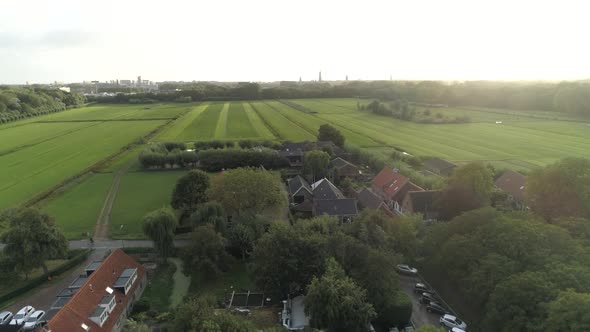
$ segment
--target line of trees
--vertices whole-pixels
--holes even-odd
[[[82,106],[85,102],[84,96],[78,94],[65,92],[57,89],[34,87],[30,88],[26,87],[4,87],[0,86],[0,123],[4,123],[35,116],[62,111],[70,107]]]
[[[193,151],[186,151],[186,145],[183,143],[175,143],[171,142],[169,143],[156,143],[147,145],[140,154],[138,158],[142,166],[143,167],[148,169],[153,168],[168,168],[179,167],[184,168],[191,167],[195,167],[198,161],[198,155]]]

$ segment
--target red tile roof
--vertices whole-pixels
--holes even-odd
[[[96,332],[103,332],[111,331],[119,318],[126,307],[130,297],[132,297],[136,289],[142,281],[145,274],[145,270],[142,265],[126,254],[120,249],[116,249],[105,259],[96,271],[92,273],[76,294],[71,299],[48,323],[49,328],[54,332],[85,332],[80,325],[83,323],[90,327],[89,331]],[[128,268],[137,268],[137,278],[126,295],[116,289],[114,292],[116,305],[104,323],[101,327],[89,319],[92,313],[100,303],[104,297],[109,295],[106,290],[107,286],[113,288],[113,286],[123,271]]]
[[[385,166],[378,175],[374,177],[372,182],[373,188],[379,192],[381,192],[389,199],[393,199],[399,191],[403,188],[405,184],[409,182],[409,179],[401,174]]]

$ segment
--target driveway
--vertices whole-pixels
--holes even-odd
[[[400,281],[400,286],[408,295],[412,301],[412,316],[411,321],[417,329],[423,325],[430,324],[435,326],[439,326],[439,322],[440,314],[428,313],[425,308],[425,305],[422,305],[419,301],[419,296],[413,292],[415,284],[421,282],[420,278],[416,277],[408,276],[404,275],[400,275],[399,279]]]

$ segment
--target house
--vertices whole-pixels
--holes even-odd
[[[355,199],[343,198],[338,199],[326,199],[314,200],[313,205],[313,216],[316,217],[326,215],[336,217],[338,218],[340,222],[345,222],[347,223],[352,222],[353,218],[358,215],[357,201]]]
[[[79,287],[69,300],[47,322],[47,329],[53,331],[68,331],[119,332],[125,324],[126,319],[130,314],[134,304],[141,296],[147,284],[145,268],[119,249],[115,249],[101,264],[93,263],[85,270],[85,278],[80,278]]]
[[[375,193],[369,188],[363,188],[357,195],[358,202],[360,207],[367,209],[380,210],[384,212],[385,214],[393,217],[398,215],[389,207],[380,196]]]
[[[342,180],[347,177],[353,178],[357,178],[362,175],[362,171],[355,165],[349,162],[342,158],[338,157],[331,161],[330,165],[333,173],[334,179]]]
[[[514,205],[518,209],[524,209],[525,206],[524,201],[524,197],[526,181],[526,177],[519,173],[514,171],[508,170],[501,175],[495,182],[495,186],[499,189],[508,194],[508,201]]]
[[[428,190],[426,191],[409,191],[406,195],[403,201],[402,206],[404,213],[422,213],[424,221],[437,221],[439,213],[436,203],[441,192],[440,190]]]
[[[287,159],[289,163],[289,166],[292,167],[298,168],[303,167],[304,159],[304,152],[300,149],[291,149],[287,148],[278,152],[279,155]]]
[[[298,175],[288,180],[287,186],[288,188],[290,203],[293,204],[300,204],[306,201],[311,201],[313,198],[313,192],[311,187],[305,179],[299,175]]]
[[[301,295],[294,298],[282,301],[283,303],[283,309],[281,313],[281,321],[283,326],[287,329],[291,331],[298,330],[303,330],[309,326],[310,321],[310,317],[305,314],[304,305],[305,296]]]
[[[436,174],[443,176],[450,176],[453,172],[456,165],[448,161],[438,158],[432,158],[424,162],[424,167],[428,170]]]
[[[372,191],[383,198],[389,208],[399,213],[402,213],[402,202],[408,191],[421,191],[423,189],[413,183],[406,177],[401,174],[396,170],[386,167],[384,167],[377,176],[374,177],[372,181]]]
[[[327,200],[344,199],[345,197],[341,191],[331,182],[328,179],[324,178],[316,182],[311,185],[314,200]]]

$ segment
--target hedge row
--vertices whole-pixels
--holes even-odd
[[[31,290],[47,281],[49,276],[54,276],[63,273],[77,265],[86,260],[91,251],[90,249],[72,250],[68,256],[69,260],[61,265],[51,270],[46,274],[44,274],[36,278],[32,279],[24,285],[10,292],[0,296],[0,303],[3,303],[13,298],[21,295]]]
[[[242,167],[259,167],[261,166],[267,169],[277,169],[289,166],[288,160],[274,151],[270,150],[254,151],[256,150],[243,150],[226,149],[222,150],[204,150],[198,152],[197,157],[200,163],[200,168],[208,172],[217,172],[226,169],[230,169]]]

